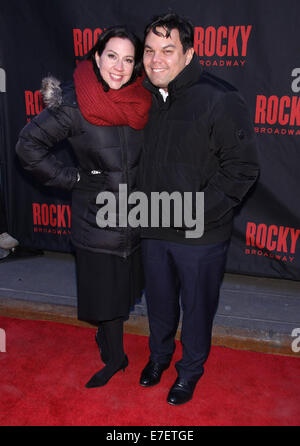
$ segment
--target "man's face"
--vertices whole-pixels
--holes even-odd
[[[166,34],[166,30],[158,26],[157,31],[163,34],[161,36],[157,35],[150,31],[147,36],[145,42],[143,61],[146,73],[153,85],[168,91],[168,84],[190,63],[195,49],[189,48],[184,54],[179,34],[178,29],[173,29],[168,38],[164,37]]]

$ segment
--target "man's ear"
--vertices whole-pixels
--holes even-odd
[[[191,61],[194,54],[194,49],[195,48],[191,47],[187,49],[186,54],[186,60],[185,65],[187,66]]]

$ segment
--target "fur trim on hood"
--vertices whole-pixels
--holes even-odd
[[[60,88],[61,83],[58,79],[52,76],[48,76],[42,80],[42,83],[40,91],[41,93],[43,102],[45,106],[52,108],[59,107],[62,103],[62,91],[61,86]]]

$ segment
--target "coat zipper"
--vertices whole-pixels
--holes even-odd
[[[120,127],[119,128],[119,132],[121,145],[122,155],[122,159],[124,168],[125,176],[125,181],[128,188],[128,181],[129,177],[128,173],[127,156],[127,148],[125,145],[125,141],[124,128]],[[128,223],[124,229],[125,231],[125,242],[126,240],[125,246],[125,250],[122,256],[125,260],[128,256],[128,251],[129,253],[128,246],[129,236]]]

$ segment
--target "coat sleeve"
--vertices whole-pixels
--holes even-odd
[[[78,169],[75,167],[67,166],[55,157],[52,151],[55,144],[73,135],[75,131],[73,115],[75,111],[74,108],[63,105],[57,108],[46,108],[30,122],[24,127],[20,134],[16,147],[17,154],[22,166],[36,178],[43,185],[56,187],[71,190],[77,181],[77,175]]]
[[[248,109],[244,101],[237,92],[231,92],[224,95],[215,106],[211,115],[211,145],[214,151],[218,161],[218,168],[215,174],[211,177],[203,190],[204,194],[204,203],[205,213],[204,217],[205,225],[213,224],[223,217],[242,201],[248,191],[258,178],[259,169],[256,136],[253,127]]]

